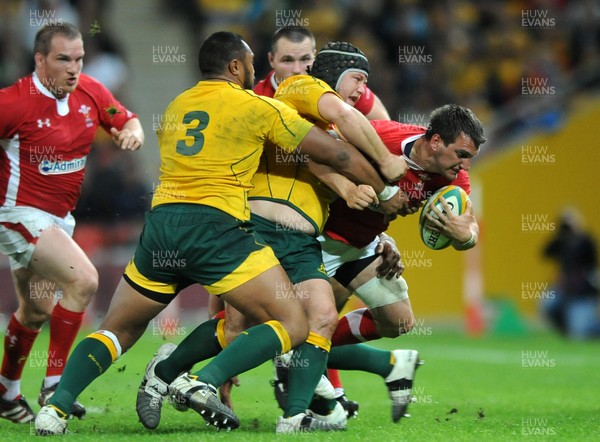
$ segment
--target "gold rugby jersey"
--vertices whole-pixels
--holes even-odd
[[[249,220],[250,212],[247,201],[248,191],[252,188],[251,180],[257,169],[265,142],[270,141],[278,145],[283,152],[292,152],[314,125],[299,116],[297,112],[279,101],[258,95],[231,82],[215,81],[201,81],[193,87],[183,92],[171,102],[162,117],[157,131],[161,161],[159,184],[155,187],[152,208],[161,204],[178,203],[201,204],[217,208],[241,220]]]
[[[307,168],[307,155],[302,153],[302,148],[291,154],[285,151],[284,147],[270,145],[265,147],[258,170],[252,181],[255,186],[249,193],[249,198],[272,201],[288,205],[303,215],[313,226],[317,234],[321,232],[328,215],[329,205],[336,197],[335,193],[327,186],[321,183]],[[331,87],[324,82],[314,77],[307,75],[297,75],[285,79],[278,87],[275,93],[274,98],[297,110],[300,115],[323,129],[328,129],[330,125],[318,112],[318,101],[324,93],[333,93],[339,96]]]

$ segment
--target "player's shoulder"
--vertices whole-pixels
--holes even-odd
[[[21,97],[28,95],[33,95],[36,88],[33,81],[32,75],[28,75],[19,79],[11,85],[4,88],[0,89],[0,96],[5,100],[9,99],[13,100],[17,100]]]
[[[107,89],[101,82],[94,78],[86,74],[81,73],[79,77],[78,84],[77,88],[90,89]]]
[[[297,94],[307,94],[313,91],[320,92],[335,92],[327,83],[315,77],[305,74],[300,75],[293,75],[283,80],[279,85],[275,94],[275,98],[282,95]]]
[[[425,127],[397,122],[392,120],[370,120],[371,124],[381,139],[386,143],[388,139],[390,143],[403,141],[412,137],[417,137],[424,134],[427,130]]]
[[[19,79],[10,86],[0,89],[0,110],[5,115],[7,113],[13,117],[17,115],[22,115],[27,112],[27,110],[35,108],[39,101],[32,99],[37,97],[41,93],[36,87],[33,81],[32,74]]]
[[[98,80],[88,75],[81,73],[79,77],[77,88],[75,89],[74,94],[85,94],[96,99],[99,97],[103,97],[112,95],[108,89]]]
[[[283,112],[291,110],[291,108],[283,102],[272,97],[260,95],[252,90],[246,89],[236,85],[232,85],[232,90],[234,94],[242,94],[237,96],[244,104],[240,107],[249,113],[253,113],[257,115],[263,115],[273,113],[281,114]]]
[[[260,95],[252,91],[248,91],[250,95],[254,98],[253,102],[254,108],[260,111],[268,112],[273,111],[280,113],[283,111],[294,110],[289,105],[282,101],[278,99],[272,97]]]
[[[402,124],[398,122],[393,120],[369,120],[370,124],[374,127],[377,132],[382,131],[396,130],[400,130],[400,125]]]
[[[404,123],[392,120],[370,120],[371,125],[374,127],[377,132],[396,132],[399,134],[410,136],[424,133],[427,129],[426,127],[418,125]]]

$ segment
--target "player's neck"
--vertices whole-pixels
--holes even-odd
[[[243,87],[243,84],[236,78],[232,78],[225,76],[216,76],[212,77],[204,78],[204,80],[209,81],[220,81],[224,82],[233,83]]]
[[[409,158],[416,164],[426,170],[428,165],[426,149],[427,140],[423,137],[419,137],[414,143],[409,155]]]

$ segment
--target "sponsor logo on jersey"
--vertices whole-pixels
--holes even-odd
[[[55,161],[45,160],[40,163],[38,167],[39,170],[42,175],[55,175],[66,174],[76,172],[84,169],[86,162],[86,157],[65,161]]]

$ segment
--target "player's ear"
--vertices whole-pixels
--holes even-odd
[[[268,60],[271,67],[272,68],[274,69],[274,56],[273,52],[269,51],[268,54]]]
[[[444,147],[444,143],[439,134],[433,134],[430,140],[430,145],[433,151],[437,151]]]
[[[37,52],[34,54],[34,58],[36,67],[41,67],[42,63],[43,65],[44,58],[43,54],[39,52]]]
[[[229,62],[228,67],[229,72],[235,77],[239,76],[240,74],[241,61],[237,59],[234,59]]]

